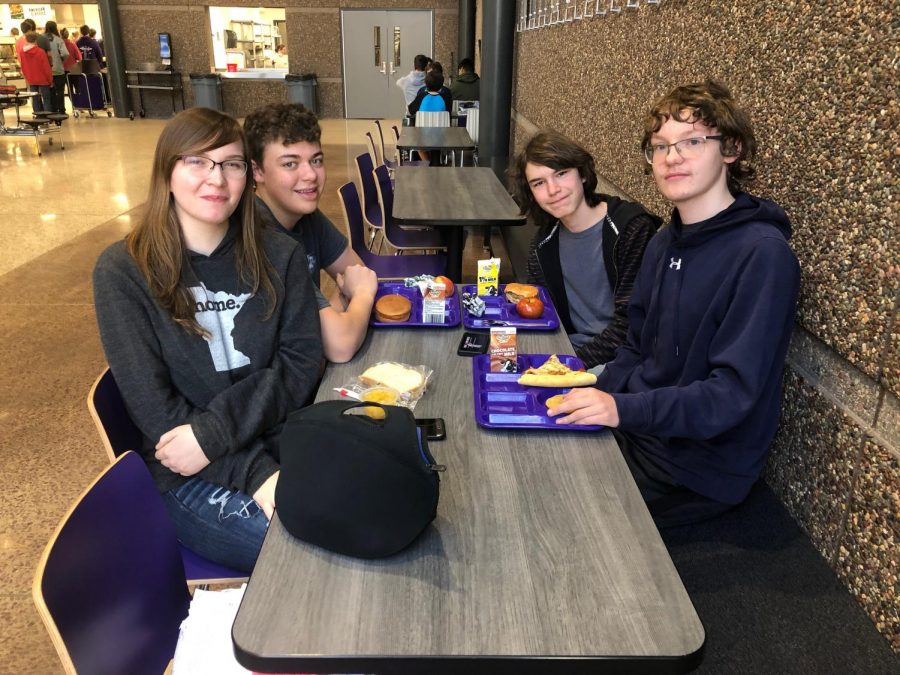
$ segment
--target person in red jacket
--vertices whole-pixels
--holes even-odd
[[[38,92],[41,97],[35,97],[32,102],[32,110],[37,113],[44,110],[53,111],[51,87],[53,81],[50,61],[45,51],[37,45],[38,37],[37,32],[31,31],[25,35],[26,42],[23,46],[21,60],[21,69],[30,91]]]

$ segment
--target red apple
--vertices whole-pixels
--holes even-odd
[[[516,304],[516,310],[521,317],[528,319],[536,319],[542,317],[544,310],[544,304],[539,298],[535,297],[523,298]]]
[[[435,277],[434,281],[439,283],[443,283],[445,286],[446,295],[451,296],[454,292],[454,283],[447,277],[442,275]]]

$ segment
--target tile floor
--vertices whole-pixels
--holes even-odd
[[[0,473],[6,485],[0,496],[0,673],[40,674],[61,672],[60,664],[31,601],[32,576],[41,551],[70,504],[107,462],[84,402],[90,386],[105,364],[92,307],[91,273],[96,257],[106,246],[126,235],[145,196],[153,151],[164,121],[93,118],[68,119],[62,130],[66,150],[41,140],[43,156],[37,157],[33,139],[0,137],[0,200],[5,216],[0,223],[0,397]],[[321,208],[339,227],[345,228],[336,194],[337,187],[355,174],[351,158],[365,150],[365,131],[375,128],[369,120],[324,120],[323,137],[329,180]],[[468,237],[463,278],[474,279],[474,260],[482,256],[480,235]],[[501,240],[494,236],[494,253],[505,255]]]

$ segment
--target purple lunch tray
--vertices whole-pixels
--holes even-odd
[[[498,296],[480,296],[485,303],[486,307],[484,315],[480,318],[470,314],[467,310],[463,309],[463,322],[465,327],[471,329],[488,329],[492,326],[504,325],[515,327],[519,330],[554,331],[560,326],[559,318],[548,292],[544,287],[539,286],[539,298],[544,304],[544,314],[538,319],[525,319],[518,314],[513,303],[508,302],[504,295],[505,285],[501,285]],[[477,285],[465,285],[461,287],[461,292],[474,294],[477,289]]]
[[[490,356],[486,354],[473,358],[473,377],[474,409],[476,421],[480,426],[490,428],[555,429],[578,431],[595,431],[605,428],[601,425],[556,424],[555,419],[547,416],[546,400],[552,396],[568,392],[571,388],[540,387],[519,385],[516,381],[527,368],[540,366],[549,358],[550,354],[519,354],[517,358],[519,373],[495,373],[490,371]],[[573,370],[580,370],[584,368],[582,360],[570,355],[558,355],[559,361]]]
[[[445,323],[427,323],[423,321],[423,299],[418,286],[409,288],[405,287],[403,282],[379,282],[376,294],[375,301],[385,295],[395,294],[403,296],[410,300],[412,306],[409,320],[402,322],[380,322],[375,319],[374,307],[370,318],[369,325],[383,327],[419,327],[450,328],[458,326],[461,320],[459,296],[455,293],[446,299],[445,310]]]

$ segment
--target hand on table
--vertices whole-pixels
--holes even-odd
[[[172,471],[184,476],[193,476],[207,466],[210,462],[199,445],[190,424],[185,424],[176,427],[162,435],[155,448],[155,456],[161,463]]]
[[[616,428],[619,424],[619,418],[615,401],[609,394],[592,387],[573,389],[564,396],[561,403],[548,411],[549,416],[556,417],[556,424],[581,424],[592,425],[596,424]]]
[[[280,471],[276,471],[273,475],[269,477],[257,491],[253,494],[253,498],[262,509],[269,520],[272,518],[275,507],[275,491]]]

